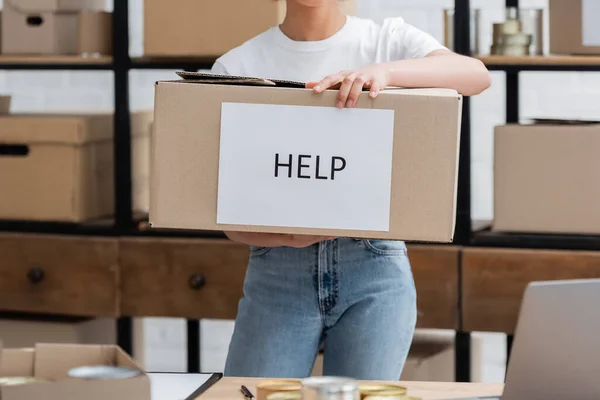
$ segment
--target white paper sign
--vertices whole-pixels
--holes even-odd
[[[394,115],[394,110],[338,109],[331,107],[288,106],[278,105],[222,103],[217,224],[381,231],[389,231]]]
[[[600,0],[582,0],[582,38],[584,46],[600,46]]]

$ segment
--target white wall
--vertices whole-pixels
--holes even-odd
[[[108,72],[0,72],[0,92],[11,93],[14,97],[14,111],[28,111],[111,108],[113,104],[112,75]],[[598,103],[600,92],[600,73],[522,73],[521,110],[523,117],[561,117],[600,118]],[[473,217],[477,219],[492,219],[492,135],[494,126],[503,123],[505,110],[504,85],[504,73],[494,72],[493,77],[493,86],[488,92],[472,100],[472,115]],[[359,0],[359,15],[377,20],[390,16],[402,15],[405,19],[442,40],[442,9],[453,5],[453,0]],[[170,350],[175,347],[182,350],[185,326],[180,323],[174,324],[161,320],[148,320],[146,348]],[[173,71],[133,71],[131,77],[131,102],[134,109],[152,108],[154,82],[158,79],[173,78]],[[209,321],[203,325],[205,355],[203,359],[221,365],[232,324],[213,323]],[[140,55],[142,51],[142,0],[130,0],[131,34],[131,55]],[[153,353],[147,358],[152,370],[164,366],[169,369],[183,367],[185,352],[166,351]],[[472,6],[484,8],[483,19],[488,35],[492,20],[502,20],[504,0],[472,0]],[[521,0],[522,7],[547,7],[547,0]],[[164,358],[170,353],[175,359]],[[215,335],[216,330],[224,333]],[[222,338],[213,343],[214,338]]]

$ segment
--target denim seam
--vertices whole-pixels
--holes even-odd
[[[318,282],[317,288],[318,300],[319,308],[322,320],[324,320],[325,309],[324,304],[322,292],[323,283],[322,278],[322,249],[323,243],[319,243],[317,247],[317,272],[316,270],[317,278],[317,284]]]
[[[382,250],[377,248],[368,240],[364,240],[363,242],[368,249],[373,252],[380,255],[398,256],[403,255],[407,255],[407,251],[406,249],[400,250]]]
[[[264,255],[269,252],[272,248],[268,247],[260,247],[253,251],[251,251],[251,255],[254,256],[260,256]]]

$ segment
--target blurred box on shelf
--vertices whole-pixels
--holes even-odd
[[[111,35],[111,24],[112,14],[102,11],[105,5],[103,0],[5,0],[2,15],[2,54],[58,55],[110,54],[112,42]]]
[[[598,177],[600,166],[600,124],[571,121],[541,121],[531,125],[510,125],[497,127],[495,133],[494,188],[494,215],[493,230],[505,232],[566,234],[600,234],[600,181]]]
[[[286,2],[282,0],[207,0],[203,1],[191,0],[176,0],[167,2],[162,0],[144,0],[144,55],[154,57],[217,57],[240,45],[255,36],[282,22],[286,11]],[[338,0],[342,9],[347,15],[356,15],[356,0]]]
[[[3,348],[0,341],[0,379],[8,380],[25,379],[32,379],[36,381],[18,385],[0,385],[0,400],[46,399],[51,400],[100,399],[121,399],[146,400],[150,398],[150,380],[147,374],[119,347],[110,345],[44,344],[38,344],[33,348]],[[101,366],[126,368],[128,370],[139,371],[137,376],[121,379],[91,379],[73,378],[69,376],[69,371],[75,368],[89,366],[96,367]]]
[[[6,115],[10,113],[10,110],[12,102],[12,96],[8,95],[0,95],[0,115]]]
[[[84,56],[112,55],[112,13],[107,12],[89,11],[85,11],[79,14],[78,21],[78,44],[76,54]]]
[[[112,113],[95,114],[15,115],[0,117],[0,184],[3,188],[3,194],[0,198],[0,219],[78,222],[114,215],[114,192],[113,117]],[[132,113],[132,149],[133,205],[135,211],[148,211],[148,194],[151,112]]]
[[[567,55],[600,55],[600,23],[600,2],[597,0],[549,0],[550,48],[550,54]]]
[[[159,82],[156,87],[155,106],[155,124],[151,168],[150,221],[153,227],[163,228],[243,231],[449,242],[454,234],[462,98],[456,91],[444,89],[383,90],[376,99],[370,99],[368,93],[362,93],[355,109],[338,110],[334,106],[337,92],[332,90],[317,96],[302,83],[271,81],[197,74],[188,74],[190,81]]]

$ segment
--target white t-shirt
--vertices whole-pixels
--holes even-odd
[[[341,30],[325,40],[312,42],[294,41],[287,37],[278,26],[272,28],[257,36],[219,58],[212,68],[212,73],[231,75],[290,80],[303,82],[320,80],[326,76],[345,70],[362,68],[377,63],[408,59],[421,58],[435,50],[446,49],[438,41],[428,34],[407,23],[401,18],[388,18],[380,25],[370,20],[356,17],[347,17],[347,21]]]

